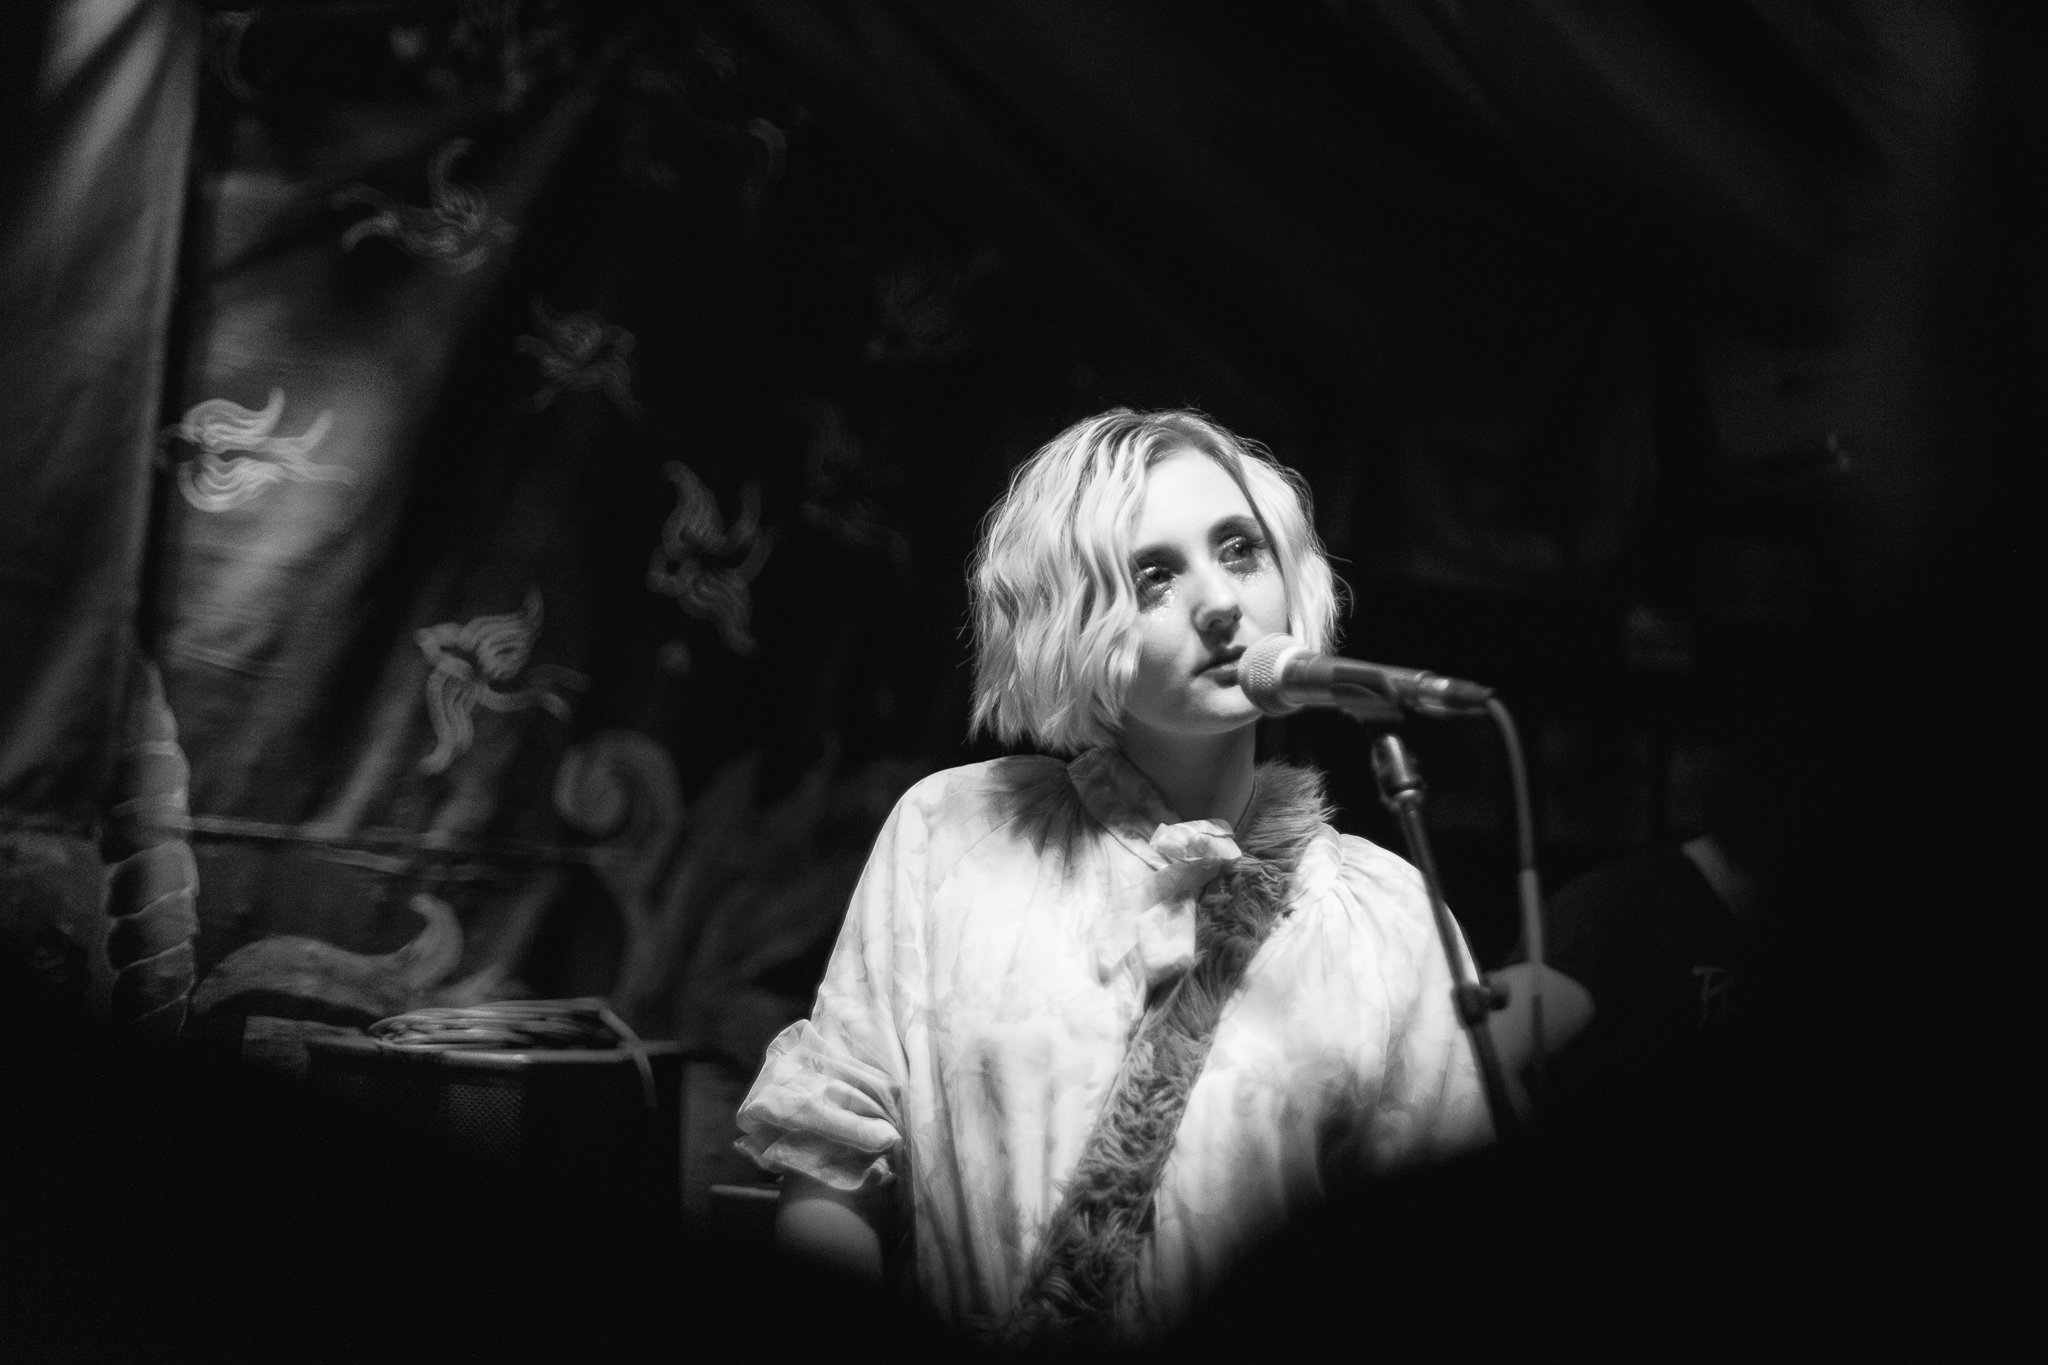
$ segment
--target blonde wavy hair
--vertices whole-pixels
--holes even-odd
[[[1340,589],[1313,525],[1311,496],[1305,483],[1263,449],[1193,411],[1116,408],[1070,426],[1023,463],[984,522],[969,577],[975,656],[974,702],[969,735],[988,732],[1004,743],[1030,742],[1054,754],[1070,754],[1115,740],[1137,658],[1139,602],[1132,565],[1132,541],[1150,466],[1183,449],[1199,450],[1220,465],[1242,489],[1270,545],[1288,596],[1288,632],[1320,652],[1334,647]]]

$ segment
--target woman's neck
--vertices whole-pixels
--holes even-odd
[[[1255,730],[1250,726],[1211,737],[1162,736],[1128,725],[1118,742],[1124,756],[1150,780],[1168,804],[1183,820],[1216,819],[1238,826],[1247,811],[1254,788]]]

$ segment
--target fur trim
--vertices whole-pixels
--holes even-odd
[[[1259,767],[1253,806],[1237,842],[1243,857],[1209,883],[1200,898],[1196,962],[1175,984],[1155,997],[1135,1030],[1127,1056],[1038,1247],[1031,1272],[1003,1335],[1013,1347],[1113,1342],[1119,1313],[1152,1223],[1154,1194],[1222,1011],[1268,933],[1286,912],[1290,880],[1303,851],[1330,818],[1321,773],[1271,761]]]

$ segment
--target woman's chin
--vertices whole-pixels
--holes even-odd
[[[1128,752],[1134,745],[1141,749],[1173,748],[1187,745],[1206,746],[1250,729],[1260,717],[1256,710],[1248,706],[1241,712],[1228,712],[1217,709],[1206,709],[1194,714],[1144,718],[1126,715],[1118,741]]]

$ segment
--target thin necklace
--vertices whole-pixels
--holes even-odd
[[[1256,798],[1258,790],[1258,781],[1255,777],[1244,807],[1237,818],[1233,823],[1233,830],[1242,832],[1245,818],[1248,814]]]

